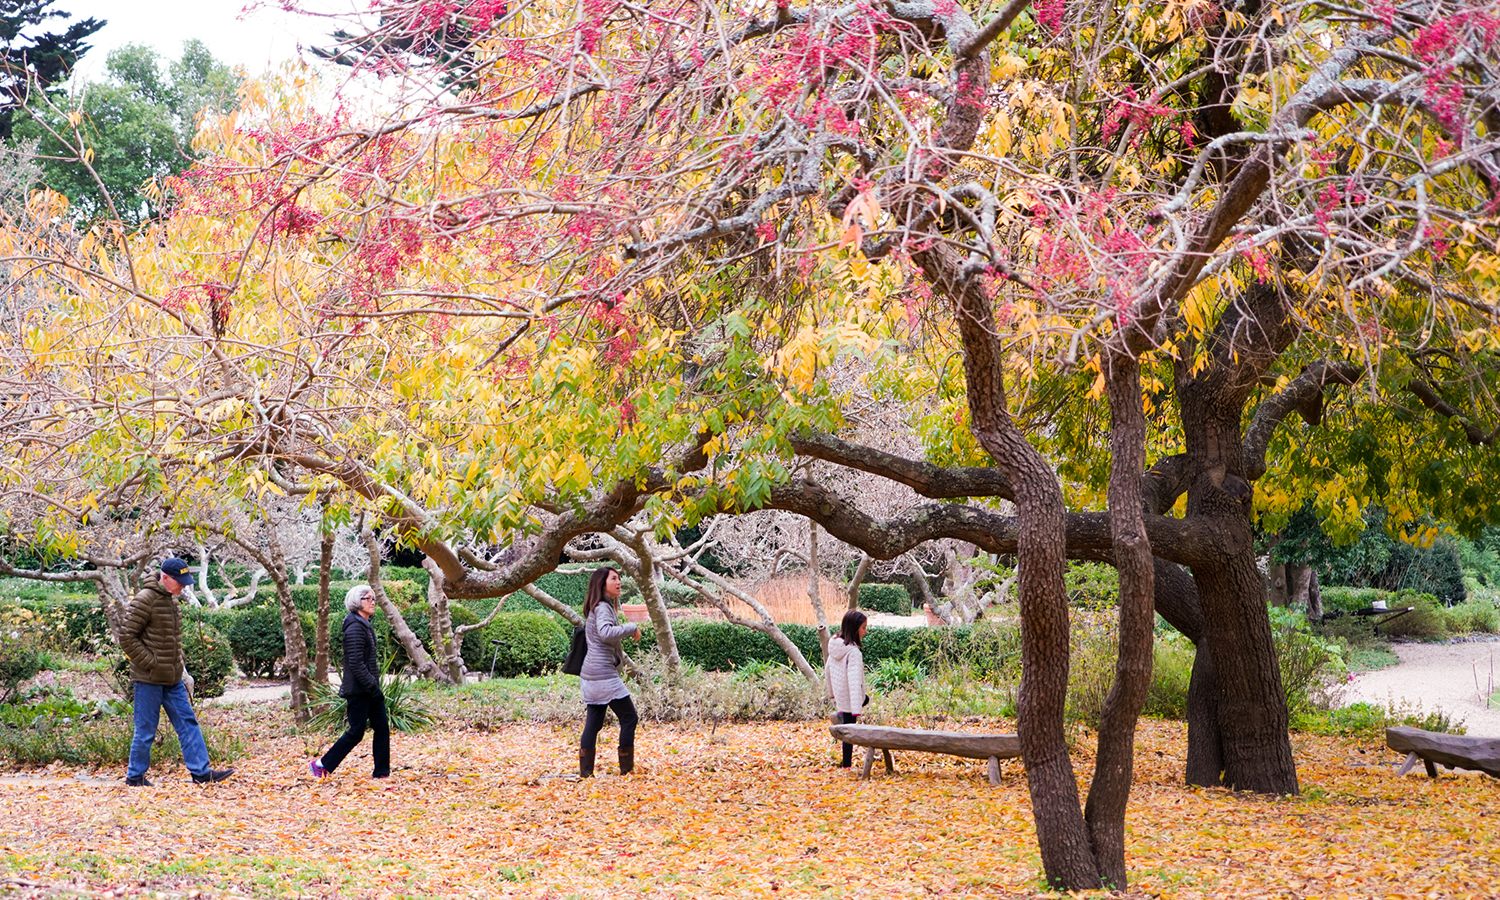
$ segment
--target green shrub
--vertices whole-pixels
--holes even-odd
[[[1065,587],[1071,605],[1088,609],[1103,609],[1116,606],[1118,601],[1119,585],[1118,573],[1113,566],[1104,563],[1082,562],[1070,562],[1065,573]]]
[[[1115,663],[1118,652],[1117,621],[1114,616],[1104,614],[1093,616],[1075,611],[1070,636],[1070,654],[1069,679],[1065,715],[1071,721],[1082,721],[1097,729],[1101,716],[1104,703],[1115,676]]]
[[[908,660],[920,664],[926,661],[911,653],[910,649],[913,643],[926,628],[895,628],[873,627],[868,629],[862,643],[862,654],[867,668],[877,667],[885,660]],[[808,660],[821,662],[821,657],[816,648],[816,631],[812,630],[814,652]],[[783,630],[794,626],[782,625]]]
[[[390,668],[391,659],[388,655],[382,662],[382,690],[390,728],[405,733],[414,733],[430,729],[437,724],[437,719],[412,681],[385,677]],[[309,705],[312,716],[310,724],[313,728],[329,732],[340,732],[347,725],[347,700],[338,694],[338,688],[328,684],[314,683]]]
[[[36,676],[42,669],[42,656],[34,645],[28,640],[19,640],[9,639],[0,641],[0,702],[7,702],[17,693],[20,684]]]
[[[421,601],[425,604],[426,578],[419,584],[410,580],[387,578],[382,581],[382,586],[388,598],[400,609]],[[366,580],[330,581],[329,592],[330,618],[338,617],[341,621],[344,610],[343,601],[347,591],[357,584],[367,584]],[[316,612],[317,606],[318,584],[291,585],[290,590],[294,605],[298,610]],[[269,586],[263,591],[269,605],[276,606],[274,586]]]
[[[587,583],[595,567],[581,570],[558,570],[541,576],[533,583],[536,587],[576,610],[581,610],[586,599]],[[529,595],[519,591],[506,596],[503,609],[508,612],[535,610],[550,611]],[[626,585],[639,593],[633,585]]]
[[[1152,678],[1142,715],[1166,719],[1185,719],[1187,709],[1187,700],[1196,651],[1191,642],[1180,635],[1158,636],[1154,644]]]
[[[1316,734],[1361,737],[1372,740],[1383,740],[1386,728],[1405,725],[1435,732],[1465,734],[1465,729],[1461,722],[1440,710],[1430,712],[1402,703],[1395,703],[1384,706],[1363,702],[1358,702],[1337,709],[1304,711],[1292,717],[1291,727],[1295,730]]]
[[[486,671],[490,661],[492,648],[479,628],[465,634],[460,649],[460,656],[466,668],[472,671]],[[431,628],[431,608],[424,602],[402,609],[402,616],[429,655],[434,655],[435,649]],[[389,648],[392,655],[392,670],[399,672],[411,664],[408,654],[391,633],[389,623],[384,616],[376,614],[376,626],[378,643]],[[449,617],[454,628],[479,622],[482,617],[463,603],[449,602]]]
[[[1357,587],[1321,586],[1320,593],[1325,614],[1336,612],[1351,612],[1372,607],[1376,601],[1386,601],[1392,605],[1394,598],[1391,592],[1373,588]]]
[[[682,661],[709,671],[724,671],[738,668],[750,662],[788,663],[787,657],[769,636],[754,630],[722,621],[700,620],[674,626],[674,635]],[[779,627],[814,666],[822,659],[816,628],[788,623]],[[655,645],[655,632],[649,628],[644,633],[640,649],[645,650]]]
[[[908,658],[920,663],[930,672],[941,670],[968,678],[991,683],[1014,683],[1020,679],[1020,634],[1017,625],[996,620],[982,620],[971,626],[948,626],[910,629],[907,647]]]
[[[912,608],[912,597],[904,585],[897,584],[863,583],[859,587],[859,606],[865,610],[903,616],[910,615]]]
[[[1412,611],[1398,617],[1394,617],[1378,626],[1381,632],[1387,635],[1422,640],[1440,640],[1448,636],[1446,609],[1431,594],[1417,594],[1409,592],[1403,592],[1396,595],[1390,605],[1394,607],[1413,607]]]
[[[480,633],[483,647],[491,654],[495,676],[505,678],[539,675],[559,667],[565,658],[570,644],[571,629],[565,631],[557,617],[536,611],[500,612]],[[503,642],[496,648],[490,642],[496,640]],[[471,667],[481,671],[488,671],[483,667]]]
[[[1445,609],[1445,624],[1448,631],[1461,634],[1484,633],[1495,633],[1500,630],[1500,611],[1487,599],[1471,599]]]
[[[221,631],[207,624],[189,619],[184,621],[182,635],[184,656],[187,670],[193,676],[195,696],[205,698],[222,696],[235,664],[229,640]]]
[[[908,659],[885,658],[881,660],[870,673],[869,682],[872,692],[888,693],[918,681],[925,674],[920,665]]]
[[[26,635],[38,649],[95,652],[112,644],[107,621],[96,597],[63,597],[41,600],[22,600],[0,604],[0,628]]]
[[[701,599],[699,592],[689,585],[670,579],[662,583],[661,588],[662,599],[669,608],[689,608],[698,605]]]
[[[1273,641],[1289,713],[1295,715],[1316,708],[1324,702],[1324,686],[1346,672],[1340,645],[1314,634],[1302,614],[1284,608],[1268,607]]]
[[[273,678],[280,663],[285,656],[285,639],[278,608],[274,606],[258,605],[238,612],[228,632],[231,650],[235,662],[247,677]]]

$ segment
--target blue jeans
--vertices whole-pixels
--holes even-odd
[[[134,685],[134,732],[126,777],[137,777],[145,774],[150,765],[152,747],[160,721],[160,711],[164,708],[178,738],[186,767],[196,776],[209,772],[209,755],[183,682],[168,686],[149,684],[136,681]]]

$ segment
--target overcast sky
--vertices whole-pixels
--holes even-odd
[[[298,57],[300,46],[327,46],[327,34],[339,24],[330,20],[284,13],[277,4],[245,12],[246,0],[56,0],[53,9],[69,13],[76,19],[92,17],[106,20],[108,24],[91,38],[93,49],[83,58],[76,74],[88,80],[102,77],[108,50],[130,43],[153,45],[167,60],[179,57],[183,41],[195,38],[203,41],[216,58],[230,64],[244,66],[248,75],[258,75],[285,60]],[[331,12],[346,12],[370,4],[356,0],[316,0],[317,8]],[[50,28],[61,30],[55,19]]]

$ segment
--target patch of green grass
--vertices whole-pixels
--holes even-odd
[[[1418,706],[1400,702],[1393,702],[1383,705],[1361,702],[1330,710],[1313,709],[1293,715],[1292,730],[1314,734],[1351,736],[1382,740],[1386,728],[1396,726],[1410,726],[1429,731],[1462,734],[1466,731],[1462,723],[1439,709],[1428,713]]]
[[[1347,658],[1347,667],[1352,672],[1372,671],[1386,668],[1399,664],[1399,658],[1387,643],[1349,650]]]

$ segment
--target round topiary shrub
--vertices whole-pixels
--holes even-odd
[[[498,613],[490,624],[475,634],[482,634],[483,647],[493,658],[494,676],[505,678],[540,675],[559,667],[566,657],[570,640],[570,632],[565,630],[557,618],[547,613],[532,611]],[[491,659],[485,659],[485,666],[476,670],[487,672]],[[503,642],[497,647],[491,644],[492,639]]]
[[[42,670],[43,660],[42,656],[28,640],[6,640],[0,643],[0,702],[7,702],[17,690],[20,684],[34,677]]]
[[[285,655],[285,639],[278,609],[270,606],[256,606],[238,614],[228,633],[228,637],[234,661],[247,677],[274,678],[278,666]]]
[[[210,625],[185,619],[182,630],[183,648],[187,670],[194,678],[194,692],[196,697],[207,698],[222,696],[228,679],[234,668],[235,663],[229,639],[222,632]]]

